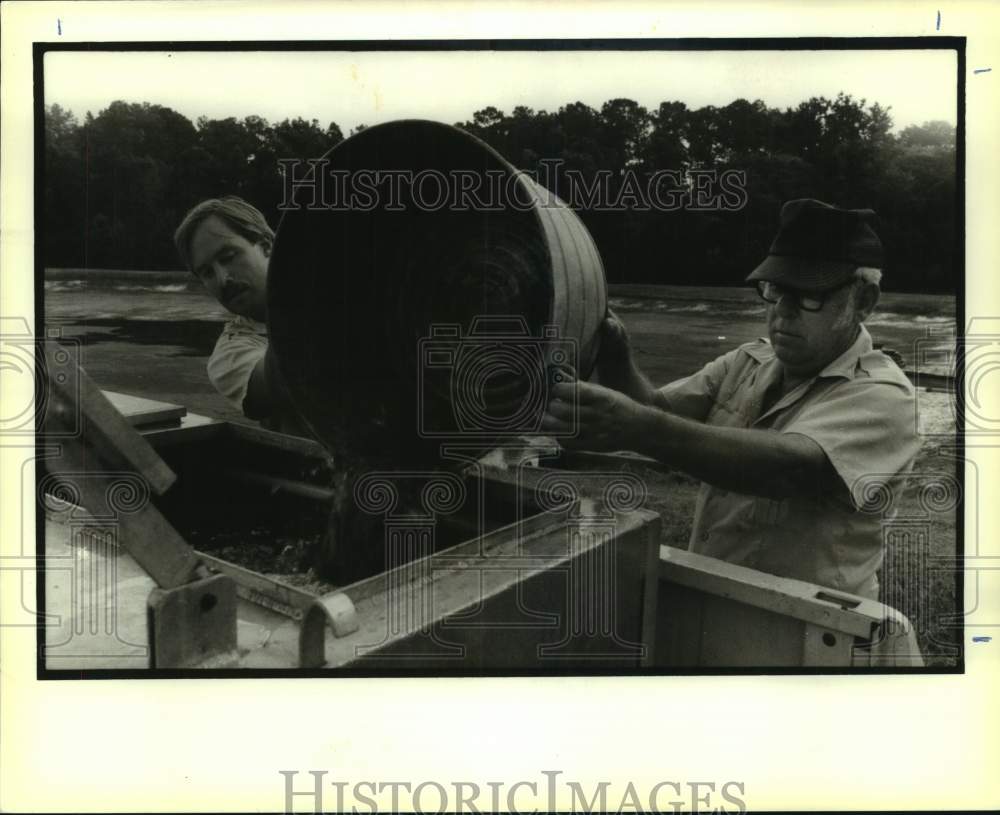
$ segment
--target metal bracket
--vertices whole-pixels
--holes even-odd
[[[344,637],[359,630],[359,624],[354,606],[350,598],[342,592],[335,592],[319,598],[307,609],[301,625],[299,642],[300,650],[300,667],[307,668],[321,667],[325,665],[325,635],[327,622],[336,637]]]
[[[214,668],[235,667],[238,658],[236,612],[236,584],[226,575],[215,575],[170,589],[156,588],[151,591],[147,605],[152,668]]]

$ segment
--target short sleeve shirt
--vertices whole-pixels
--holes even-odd
[[[265,356],[268,346],[266,326],[262,323],[238,315],[226,323],[207,364],[207,372],[210,380],[217,391],[242,411],[252,373],[256,365]]]
[[[879,485],[895,486],[911,468],[919,446],[915,425],[915,399],[912,384],[889,357],[873,349],[870,335],[863,325],[852,346],[814,377],[778,399],[767,411],[762,410],[767,389],[781,380],[781,367],[766,339],[744,345],[706,365],[702,370],[659,390],[669,411],[715,426],[750,428],[805,435],[821,447],[839,477],[840,486],[818,485],[814,495],[779,500],[731,492],[703,483],[697,499],[690,550],[777,575],[804,580],[873,599],[879,594],[876,573],[883,559],[882,525],[884,516],[865,501]]]

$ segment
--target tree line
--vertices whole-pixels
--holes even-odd
[[[483,139],[517,167],[531,173],[564,196],[567,180],[603,181],[610,199],[633,204],[635,188],[666,171],[680,192],[726,171],[736,171],[746,192],[739,208],[583,207],[577,211],[598,243],[609,281],[672,284],[733,285],[764,257],[775,231],[780,203],[791,198],[812,197],[850,207],[872,207],[880,214],[880,234],[887,249],[886,288],[902,291],[954,291],[957,285],[955,128],[944,122],[929,122],[894,133],[889,109],[841,93],[835,98],[815,97],[784,111],[740,98],[723,107],[688,108],[683,102],[663,102],[653,111],[629,99],[611,99],[597,109],[576,101],[552,112],[520,106],[508,113],[487,106],[456,125]],[[337,123],[297,118],[271,123],[260,117],[191,120],[162,105],[116,101],[95,116],[88,112],[82,123],[57,104],[45,107],[45,223],[43,257],[45,266],[158,270],[178,268],[171,234],[187,210],[202,198],[236,193],[256,205],[276,226],[283,185],[278,158],[317,158],[345,137]]]

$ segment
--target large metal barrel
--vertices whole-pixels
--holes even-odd
[[[313,183],[300,184],[278,227],[268,278],[268,325],[277,365],[305,425],[334,453],[404,464],[436,458],[443,444],[489,445],[506,437],[534,433],[543,413],[554,368],[570,363],[585,378],[594,366],[599,326],[608,306],[603,266],[591,236],[573,211],[479,139],[455,127],[430,121],[402,120],[368,128],[335,146],[317,165]]]

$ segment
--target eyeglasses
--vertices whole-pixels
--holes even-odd
[[[756,281],[756,287],[759,295],[765,302],[776,304],[783,298],[789,298],[799,309],[809,312],[817,312],[822,309],[827,299],[835,292],[851,284],[854,280],[849,280],[835,288],[820,294],[805,294],[770,281]]]

